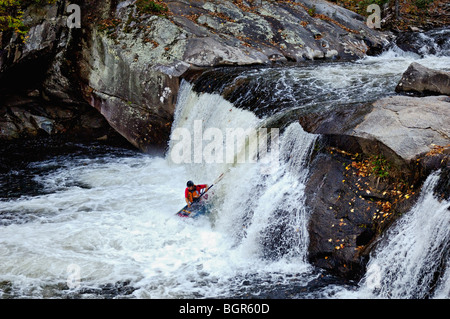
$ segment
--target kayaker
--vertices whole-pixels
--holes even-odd
[[[187,183],[187,187],[185,190],[185,199],[188,206],[189,208],[191,204],[200,200],[201,193],[200,191],[205,188],[205,193],[208,189],[208,185],[206,184],[195,185],[192,181],[188,181]]]

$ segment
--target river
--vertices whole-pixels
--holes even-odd
[[[192,132],[214,128],[224,133],[230,128],[259,129],[288,113],[306,107],[328,108],[351,103],[362,103],[393,94],[399,79],[411,62],[415,61],[432,68],[450,70],[450,56],[441,54],[420,56],[393,48],[377,57],[370,57],[354,62],[338,62],[288,67],[243,69],[226,80],[228,85],[244,79],[245,91],[225,99],[214,90],[198,93],[200,87],[183,81],[179,94],[172,134],[166,154],[160,156],[143,154],[135,150],[93,143],[89,144],[70,144],[49,155],[45,142],[30,148],[45,155],[38,160],[23,159],[23,165],[12,165],[0,180],[0,298],[392,298],[450,298],[450,272],[448,266],[431,291],[427,288],[431,279],[424,275],[438,267],[429,260],[449,265],[449,202],[434,200],[431,191],[436,175],[430,177],[416,206],[383,238],[382,249],[372,257],[365,277],[359,282],[344,281],[327,274],[307,262],[307,233],[308,213],[304,206],[303,183],[308,171],[307,161],[316,136],[304,132],[294,120],[279,128],[279,137],[266,156],[277,155],[277,162],[249,161],[256,154],[247,153],[244,163],[227,162],[227,148],[210,162],[203,157],[195,157],[194,140],[181,140],[174,132]],[[210,190],[211,216],[194,219],[183,219],[174,215],[184,204],[184,191],[187,180],[209,184],[224,171],[224,178]],[[284,227],[284,234],[275,244],[270,231],[274,227]],[[193,154],[180,159],[176,152],[183,148]],[[230,158],[238,155],[244,145],[239,145]],[[285,211],[282,221],[271,217]],[[287,245],[293,249],[282,250]]]

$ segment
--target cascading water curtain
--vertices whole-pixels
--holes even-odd
[[[385,298],[426,298],[433,297],[435,289],[439,297],[443,297],[447,290],[447,299],[450,285],[448,269],[443,273],[450,260],[450,203],[444,200],[440,201],[433,196],[433,190],[439,178],[439,172],[435,172],[427,178],[422,189],[420,197],[414,207],[406,214],[399,219],[397,223],[384,237],[381,241],[368,265],[368,269],[365,277],[362,282],[362,291],[374,297]]]

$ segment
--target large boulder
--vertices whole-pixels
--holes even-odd
[[[66,17],[63,2],[59,2],[51,4],[37,3],[28,6],[24,11],[24,24],[29,30],[24,41],[16,34],[9,32],[0,32],[0,141],[56,135],[65,135],[75,138],[99,138],[112,133],[110,127],[104,118],[78,95],[76,81],[72,81],[69,74],[74,62],[69,55],[71,47],[71,30],[66,27]]]
[[[378,141],[382,143],[386,146],[405,162],[409,163],[422,154],[430,151],[434,145],[447,146],[450,142],[450,97],[442,96],[435,96],[419,98],[403,96],[391,96],[375,101],[373,110],[365,116],[364,120],[354,128],[352,135],[365,138],[372,141]],[[366,152],[370,152],[372,146],[361,143],[361,145]]]
[[[343,109],[333,110],[316,114],[309,114],[300,117],[300,123],[305,130],[311,133],[324,134],[337,146],[352,152],[363,152],[369,154],[376,154],[381,153],[397,166],[401,167],[410,164],[418,158],[433,149],[435,145],[444,146],[450,144],[450,115],[448,111],[450,107],[450,97],[444,96],[412,97],[406,96],[389,96],[365,105],[346,105]]]
[[[112,127],[138,148],[148,153],[153,146],[165,147],[169,138],[171,124],[173,117],[179,82],[178,76],[187,68],[185,64],[167,55],[164,45],[156,47],[152,44],[148,45],[145,41],[145,35],[138,35],[134,33],[122,33],[120,41],[106,32],[94,29],[82,50],[82,59],[80,63],[80,69],[81,75],[84,80],[81,84],[84,98],[89,104],[97,109],[108,121]],[[152,27],[153,32],[147,36],[156,40],[173,41],[181,34],[181,30],[162,17],[153,16],[147,23]],[[180,58],[180,53],[175,53],[173,48],[172,54]]]
[[[41,97],[41,92],[35,90],[23,95],[19,94],[4,94],[2,97],[2,104],[0,108],[0,141],[4,141],[18,139],[29,139],[35,137],[44,137],[56,135],[68,135],[73,138],[82,139],[94,139],[107,136],[111,137],[116,135],[111,129],[106,120],[94,109],[87,104],[81,105],[75,105],[56,103],[46,100]]]
[[[364,273],[364,268],[370,252],[379,235],[400,216],[411,208],[427,175],[432,171],[441,168],[443,171],[440,183],[434,191],[439,198],[448,198],[448,171],[450,163],[450,115],[448,111],[450,104],[450,98],[446,96],[416,97],[399,96],[390,96],[365,105],[347,105],[344,109],[301,116],[300,123],[307,132],[323,134],[311,163],[310,174],[306,184],[306,204],[311,212],[309,227],[310,242],[309,249],[309,258],[312,263],[346,278],[357,279]]]
[[[396,88],[396,92],[415,93],[424,94],[450,95],[450,72],[429,69],[416,62],[413,62],[404,73]]]
[[[17,71],[14,69],[21,65],[34,66],[46,66],[53,59],[55,50],[62,37],[63,39],[67,34],[63,35],[62,33],[68,30],[64,28],[64,18],[60,13],[59,4],[50,4],[48,5],[30,5],[24,12],[24,25],[29,29],[25,43],[17,34],[8,35],[8,32],[0,32],[0,80],[6,76],[10,76],[9,70]],[[33,72],[28,72],[28,77],[34,78],[37,74]]]
[[[160,14],[144,12],[132,1],[121,2],[117,7],[107,2],[101,7],[89,4],[97,17],[96,23],[86,21],[89,31],[83,35],[80,69],[84,99],[101,112],[112,126],[133,144],[144,151],[149,151],[155,146],[165,147],[169,138],[178,89],[181,78],[211,67],[238,65],[269,65],[273,63],[319,59],[355,59],[387,44],[387,35],[368,28],[361,17],[327,2],[318,0],[320,14],[307,13],[314,4],[305,5],[301,3],[261,1],[258,5],[249,5],[227,1],[189,1],[167,1],[168,13]],[[333,14],[335,19],[325,17],[326,13]]]

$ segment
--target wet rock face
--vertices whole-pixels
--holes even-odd
[[[85,138],[89,136],[94,139],[111,133],[109,125],[106,121],[97,111],[86,104],[82,105],[76,105],[60,104],[48,101],[43,98],[40,91],[36,89],[32,91],[10,94],[3,91],[0,100],[0,141],[38,137],[46,137],[56,135],[68,134],[75,138],[76,136]]]
[[[22,138],[46,137],[55,135],[66,134],[73,136],[87,136],[92,135],[94,139],[105,134],[109,131],[109,126],[103,117],[86,103],[79,99],[74,88],[73,82],[69,81],[66,75],[67,65],[67,56],[69,29],[65,27],[65,17],[60,14],[60,3],[50,5],[30,5],[24,12],[24,24],[30,28],[24,43],[15,35],[9,36],[4,32],[1,37],[0,60],[0,140],[4,141]]]
[[[58,4],[40,7],[36,6],[29,6],[24,12],[24,23],[29,29],[25,43],[23,43],[15,34],[8,36],[8,32],[2,32],[0,38],[0,79],[5,78],[5,72],[20,65],[31,61],[41,63],[43,58],[50,60],[56,47],[63,42],[67,34],[64,29],[64,18],[57,14],[58,10]]]
[[[214,55],[219,55],[219,60],[214,64],[219,65],[233,64],[242,65],[266,63],[272,61],[282,62],[334,58],[355,58],[363,56],[367,51],[376,47],[381,48],[386,42],[386,36],[370,29],[365,24],[364,18],[352,12],[325,1],[301,1],[272,3],[268,1],[260,1],[250,5],[236,4],[230,1],[197,1],[187,4],[181,1],[169,2],[169,7],[173,13],[172,19],[177,26],[195,35],[194,45],[203,42],[212,46],[202,45],[205,51],[204,58],[210,55],[209,59],[192,58],[192,63],[196,65],[208,65]],[[207,50],[215,51],[214,42],[218,50],[217,54],[209,54]],[[188,57],[191,51],[187,49]]]
[[[351,182],[344,174],[342,163],[349,164],[347,160],[338,155],[336,156],[320,155],[314,160],[310,169],[312,173],[307,183],[306,192],[307,196],[306,204],[312,211],[309,224],[309,234],[310,238],[309,249],[309,259],[311,263],[321,268],[326,269],[340,276],[353,279],[363,273],[363,264],[360,258],[358,249],[365,246],[373,239],[375,232],[372,222],[372,216],[377,206],[360,198],[349,186]]]
[[[306,186],[306,204],[311,213],[309,228],[310,243],[309,248],[309,258],[311,263],[345,278],[358,279],[364,271],[365,263],[377,237],[396,219],[411,208],[420,191],[421,184],[429,173],[438,169],[442,170],[440,181],[434,190],[437,198],[448,198],[448,172],[450,139],[448,111],[450,105],[447,96],[410,97],[406,96],[392,96],[380,99],[371,104],[352,106],[331,113],[313,114],[299,118],[301,125],[308,132],[322,134],[321,145],[310,166],[310,174]]]
[[[402,33],[397,36],[395,40],[395,44],[400,48],[405,51],[412,52],[422,56],[429,54],[432,55],[448,55],[450,52],[450,30],[447,28],[440,29],[430,30],[417,35],[417,32],[408,32]]]
[[[81,70],[83,91],[85,100],[100,111],[112,126],[133,144],[143,150],[147,150],[156,145],[164,147],[168,140],[180,79],[194,70],[220,66],[260,65],[317,59],[353,59],[363,56],[369,49],[385,45],[386,36],[368,28],[359,16],[325,2],[321,2],[319,14],[335,12],[326,7],[332,7],[339,11],[336,20],[311,16],[306,6],[300,3],[273,3],[263,0],[260,5],[237,5],[229,1],[171,1],[166,3],[171,13],[166,16],[140,12],[132,2],[124,2],[116,7],[111,5],[103,12],[109,12],[106,18],[91,26],[91,31],[82,48]]]
[[[421,94],[450,95],[450,72],[429,69],[415,62],[413,62],[404,73],[396,88],[396,92],[400,92]]]
[[[310,167],[310,175],[305,187],[306,199],[306,205],[311,213],[308,226],[309,238],[308,258],[311,263],[341,277],[358,281],[364,273],[369,254],[379,235],[400,216],[411,208],[420,188],[420,183],[414,184],[406,182],[399,177],[401,173],[408,174],[391,167],[387,166],[388,175],[384,176],[371,170],[376,166],[377,156],[369,156],[359,153],[350,153],[335,147],[330,147],[330,142],[326,137],[321,141],[324,147],[314,158]]]
[[[439,181],[434,190],[434,193],[437,198],[442,199],[449,200],[450,198],[450,161],[448,161],[447,166],[443,169],[442,170]],[[447,160],[450,156],[448,150],[447,152]],[[449,209],[450,211],[450,206]]]
[[[150,146],[165,146],[169,138],[171,124],[175,105],[179,82],[178,78],[172,75],[177,73],[177,67],[184,67],[180,65],[167,66],[159,65],[152,65],[152,60],[157,61],[157,53],[146,54],[145,47],[141,47],[142,43],[134,46],[132,38],[124,39],[122,43],[116,45],[115,40],[95,31],[90,45],[83,48],[82,74],[86,76],[86,81],[82,85],[84,99],[107,119],[110,125],[137,147],[146,152]],[[128,49],[123,49],[125,45]]]
[[[25,24],[30,27],[29,38],[24,45],[18,39],[2,37],[2,50],[0,56],[0,78],[8,78],[19,69],[29,70],[28,62],[35,67],[39,66],[41,78],[31,80],[34,84],[29,90],[40,89],[45,99],[70,104],[90,104],[102,114],[111,126],[138,148],[148,152],[153,146],[165,147],[169,137],[180,79],[195,71],[218,66],[263,65],[318,59],[355,59],[387,44],[386,35],[368,28],[362,18],[349,11],[324,1],[304,2],[278,2],[262,1],[254,3],[223,1],[167,1],[168,12],[159,13],[142,11],[133,1],[86,1],[81,4],[82,16],[81,29],[69,29],[65,23],[68,15],[65,11],[64,1],[42,7],[31,5],[27,10]]]

